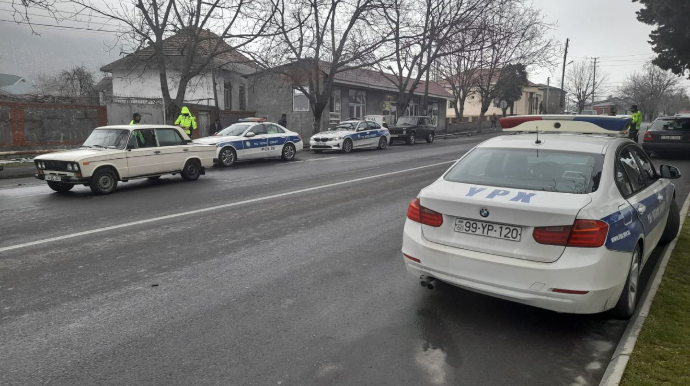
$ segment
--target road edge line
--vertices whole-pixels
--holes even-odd
[[[653,301],[657,293],[662,280],[671,255],[674,250],[678,240],[677,236],[671,243],[669,243],[659,265],[652,274],[652,281],[646,294],[642,305],[633,316],[624,332],[618,345],[599,385],[600,386],[618,386],[621,381],[628,363],[636,344],[638,338],[645,321],[648,316]],[[690,193],[686,198],[680,212],[680,217],[679,236],[682,229],[683,225],[690,209]]]

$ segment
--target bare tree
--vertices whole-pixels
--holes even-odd
[[[480,97],[481,108],[478,126],[479,131],[486,113],[493,102],[499,95],[501,89],[498,80],[504,67],[511,64],[524,64],[527,68],[534,67],[542,67],[552,65],[557,53],[557,47],[553,38],[547,37],[546,33],[552,28],[551,24],[545,22],[539,10],[523,0],[517,0],[501,4],[501,7],[487,18],[485,32],[487,49],[482,50],[481,68],[477,73],[475,79],[476,92]]]
[[[565,90],[568,94],[571,101],[576,104],[578,113],[583,111],[587,102],[591,99],[593,94],[601,94],[605,93],[605,89],[608,78],[608,74],[600,70],[596,72],[596,79],[594,78],[595,70],[593,62],[588,59],[582,59],[575,62],[568,70],[566,77]]]
[[[620,93],[625,97],[632,99],[638,106],[647,119],[654,119],[663,107],[662,102],[672,94],[676,93],[679,83],[680,77],[668,71],[663,70],[655,65],[647,63],[642,72],[636,72],[629,76],[621,88]]]
[[[313,133],[320,131],[323,112],[328,105],[332,95],[335,76],[339,73],[370,66],[378,60],[374,55],[384,42],[390,40],[391,33],[378,25],[375,20],[375,12],[381,6],[378,0],[277,0],[277,11],[272,20],[272,25],[277,29],[274,35],[262,40],[262,46],[258,52],[250,53],[251,57],[265,69],[267,74],[280,76],[293,87],[305,95],[308,100],[313,116]]]
[[[70,69],[64,70],[54,75],[40,75],[38,81],[38,87],[43,94],[66,96],[74,97],[83,96],[93,96],[95,83],[94,74],[84,66],[77,66]]]
[[[492,11],[493,5],[504,0],[426,0],[422,2],[407,0],[391,0],[390,4],[382,8],[387,27],[393,32],[394,38],[391,49],[394,54],[390,60],[382,61],[378,66],[382,74],[390,79],[398,90],[396,105],[397,111],[404,114],[424,76],[429,74],[431,67],[442,59],[455,53],[464,52],[467,48],[463,42],[468,43],[462,36],[471,34],[480,26],[478,22],[483,15]],[[423,111],[428,106],[422,106]]]
[[[456,43],[459,47],[451,48],[451,54],[440,58],[438,62],[443,84],[449,88],[451,93],[454,97],[453,106],[455,113],[457,119],[461,121],[464,115],[464,109],[467,98],[474,92],[477,72],[481,66],[481,53],[483,48],[484,50],[481,30],[458,35]]]
[[[117,21],[121,32],[119,36],[121,42],[128,45],[136,52],[130,56],[134,67],[154,68],[158,71],[162,95],[166,105],[166,114],[171,120],[178,114],[189,85],[195,78],[211,69],[214,61],[222,59],[226,63],[233,53],[246,46],[267,33],[275,8],[271,0],[195,0],[191,1],[173,0],[155,0],[151,1],[135,0],[115,4],[92,0],[64,0],[80,7],[85,11]],[[174,35],[178,42],[171,48],[168,39]],[[169,84],[176,84],[177,90],[173,95]],[[140,50],[142,55],[135,55]]]

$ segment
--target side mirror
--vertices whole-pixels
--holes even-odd
[[[660,173],[662,178],[671,179],[677,179],[681,177],[681,173],[679,169],[677,167],[669,165],[661,165],[660,168]]]
[[[256,134],[252,132],[247,132],[245,135],[245,137],[250,138],[255,136]]]

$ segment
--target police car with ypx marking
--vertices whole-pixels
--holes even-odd
[[[390,134],[388,130],[377,123],[373,121],[357,120],[347,120],[340,123],[327,131],[316,134],[310,139],[310,148],[316,153],[320,153],[326,150],[337,150],[345,153],[349,153],[354,149],[375,147],[381,151],[386,148],[390,139]]]
[[[430,288],[440,281],[485,294],[559,312],[588,314],[612,310],[618,318],[631,317],[641,292],[640,272],[658,243],[671,242],[678,233],[680,220],[675,187],[669,180],[681,177],[678,169],[667,164],[656,169],[643,150],[635,143],[617,135],[630,124],[627,118],[559,115],[511,117],[500,119],[502,129],[520,133],[492,138],[480,144],[463,156],[435,182],[422,190],[409,206],[404,231],[402,251],[408,271]]]
[[[224,129],[212,136],[194,140],[197,144],[217,145],[217,155],[214,161],[219,165],[225,167],[231,166],[238,160],[279,157],[286,161],[294,160],[297,153],[303,150],[303,142],[300,135],[274,123],[267,122],[262,118],[247,118]]]

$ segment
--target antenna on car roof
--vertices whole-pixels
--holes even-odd
[[[540,144],[543,142],[539,139],[539,129],[537,125],[536,130],[536,139],[535,144],[539,145]]]

